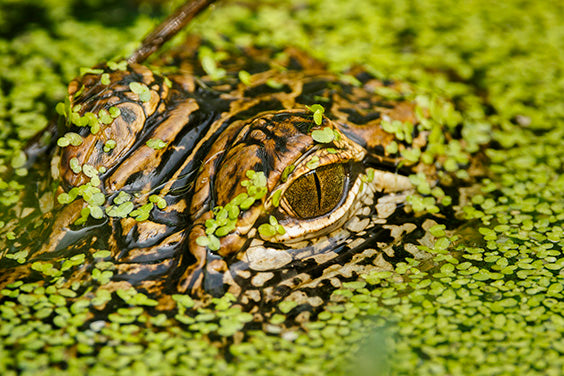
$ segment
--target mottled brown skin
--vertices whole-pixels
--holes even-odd
[[[361,85],[355,86],[324,70],[321,64],[295,49],[286,50],[284,59],[271,66],[272,51],[249,49],[219,64],[228,74],[215,82],[202,70],[195,52],[199,44],[192,38],[183,49],[161,57],[156,63],[163,72],[171,66],[177,67],[171,74],[158,74],[141,65],[129,65],[126,71],[114,71],[105,66],[99,67],[110,74],[111,85],[101,85],[99,75],[87,74],[68,85],[71,105],[81,104],[80,114],[114,106],[121,110],[121,115],[94,135],[86,127],[71,126],[60,133],[71,131],[81,134],[84,140],[80,146],[50,147],[55,181],[60,180],[57,195],[90,180],[82,173],[74,173],[69,166],[71,158],[107,171],[99,175],[107,206],[120,190],[136,195],[133,201],[136,207],[143,205],[151,193],[163,197],[168,205],[163,209],[153,208],[148,221],[138,222],[132,217],[92,219],[82,226],[73,225],[85,203],[80,199],[43,215],[43,237],[48,236],[39,246],[30,246],[28,262],[3,276],[4,284],[21,277],[35,260],[56,259],[81,252],[90,254],[99,249],[109,249],[116,268],[112,284],[128,283],[158,295],[164,292],[185,292],[194,295],[233,293],[244,303],[279,299],[302,286],[315,304],[315,289],[322,291],[362,272],[366,267],[387,268],[400,238],[429,225],[427,216],[413,216],[405,206],[405,196],[413,190],[404,175],[422,171],[432,180],[437,179],[434,167],[421,164],[411,165],[402,159],[400,153],[389,154],[385,147],[396,138],[381,128],[382,118],[417,124],[415,104],[402,96],[404,85],[379,81],[363,71],[354,72]],[[318,218],[303,219],[274,204],[272,194],[279,188],[285,190],[298,178],[312,170],[303,162],[314,155],[319,157],[320,165],[343,164],[347,182],[342,201],[332,210]],[[205,235],[205,221],[213,217],[212,208],[224,205],[246,190],[241,184],[248,170],[263,171],[267,180],[268,194],[238,216],[235,230],[220,238],[221,246],[217,251],[197,244],[197,238]],[[265,240],[256,230],[272,214],[289,233]],[[317,143],[310,132],[326,127],[335,131],[340,138],[328,144]],[[150,101],[143,102],[127,86],[134,81],[145,83],[151,91]],[[367,192],[359,180],[369,166],[377,169],[377,177]],[[375,94],[374,87],[386,86],[400,93],[400,99],[388,99]],[[322,125],[315,124],[312,112],[305,107],[321,103],[325,109]],[[159,150],[151,149],[145,142],[152,138],[162,139],[168,146]],[[424,149],[426,134],[414,134],[414,146]],[[238,74],[242,69],[251,73],[250,85],[240,82]],[[110,139],[118,141],[112,152],[103,152],[104,143]],[[298,166],[284,182],[281,175],[292,163]],[[85,265],[79,275],[85,280],[92,266]],[[399,141],[399,151],[413,146]],[[409,250],[397,252],[418,258]],[[359,223],[370,223],[356,233]]]

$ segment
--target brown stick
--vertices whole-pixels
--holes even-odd
[[[170,16],[155,29],[143,40],[141,45],[128,59],[128,64],[141,63],[162,46],[167,41],[177,34],[183,28],[198,14],[217,0],[190,0],[180,7]]]

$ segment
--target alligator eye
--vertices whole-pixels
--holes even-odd
[[[330,164],[318,168],[305,174],[298,178],[286,189],[283,199],[283,205],[290,208],[294,215],[299,218],[308,219],[318,217],[328,213],[334,209],[342,200],[347,178],[347,174],[343,164]]]

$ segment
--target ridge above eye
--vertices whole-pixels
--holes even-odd
[[[286,209],[296,217],[304,219],[309,219],[321,216],[326,214],[333,210],[342,200],[347,179],[347,173],[343,164],[338,163],[322,166],[303,175],[298,178],[286,189],[282,202]]]

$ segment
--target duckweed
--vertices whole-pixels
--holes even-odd
[[[412,144],[412,135],[414,128],[413,124],[409,122],[402,123],[401,121],[395,120],[391,122],[388,120],[384,119],[381,124],[383,130],[390,133],[394,134],[398,140],[407,142],[408,144]]]
[[[284,227],[280,225],[275,217],[271,215],[269,218],[269,223],[265,223],[259,226],[258,230],[261,236],[265,239],[270,238],[278,234],[283,235],[286,233]]]
[[[328,143],[332,142],[335,138],[335,134],[331,128],[327,127],[324,128],[320,130],[314,130],[311,135],[314,140],[319,143]]]
[[[124,60],[117,62],[113,61],[109,61],[107,64],[110,69],[115,71],[118,70],[125,71],[127,68],[127,62]]]
[[[213,52],[210,48],[206,47],[201,47],[199,50],[199,54],[201,65],[205,72],[209,75],[212,80],[218,80],[222,78],[226,75],[226,71],[223,69],[218,67],[218,55]]]
[[[110,79],[110,75],[107,73],[103,73],[100,80],[101,84],[105,85],[109,85],[111,83]]]
[[[250,86],[252,82],[251,79],[251,74],[248,72],[243,70],[238,73],[239,80],[245,85],[248,86]]]
[[[318,156],[313,156],[306,164],[307,167],[312,170],[317,168],[319,165],[319,163],[320,161]]]
[[[73,132],[67,132],[65,135],[57,140],[57,145],[60,147],[65,147],[69,145],[75,146],[79,146],[81,145],[83,141],[82,137],[78,134]]]
[[[166,208],[167,204],[166,200],[163,198],[157,195],[151,195],[150,194],[149,199],[150,202],[155,204],[161,210]]]
[[[104,152],[109,152],[114,149],[117,145],[117,142],[114,140],[110,139],[105,142],[103,148]]]
[[[318,126],[322,124],[323,114],[325,110],[322,105],[316,104],[307,107],[312,113],[313,111],[313,117],[314,123]]]
[[[171,313],[152,312],[156,301],[132,288],[104,288],[110,274],[98,267],[88,272],[97,279],[66,288],[65,276],[81,268],[78,258],[34,265],[42,279],[35,283],[14,282],[0,292],[0,374],[108,374],[116,372],[146,374],[364,374],[373,374],[374,369],[393,374],[529,374],[560,374],[564,365],[562,280],[564,232],[562,120],[564,113],[561,103],[563,53],[562,6],[556,3],[471,1],[455,3],[439,1],[349,2],[341,0],[309,1],[304,5],[289,1],[243,7],[244,3],[222,4],[190,28],[216,46],[253,44],[283,47],[290,45],[301,47],[326,62],[335,73],[361,63],[376,77],[408,81],[430,94],[420,105],[431,113],[432,122],[425,125],[433,142],[418,155],[406,155],[430,164],[445,156],[444,169],[461,174],[466,154],[488,146],[490,179],[482,181],[480,192],[472,192],[462,212],[472,229],[465,228],[458,239],[439,224],[430,228],[434,244],[429,248],[437,267],[432,269],[411,258],[389,270],[371,272],[333,292],[327,305],[305,325],[290,324],[300,309],[295,301],[281,302],[266,326],[257,329],[227,295],[204,307],[186,295],[173,295]],[[127,41],[136,40],[151,27],[150,18],[142,12],[119,27],[108,27],[104,17],[131,12],[116,4],[110,13],[100,1],[89,2],[89,22],[74,17],[82,4],[69,0],[55,2],[26,0],[22,3],[40,10],[43,18],[27,24],[25,7],[18,4],[0,26],[0,60],[3,64],[0,109],[0,166],[22,169],[27,161],[19,151],[27,138],[46,125],[55,103],[65,96],[67,82],[77,75],[77,66],[97,64],[133,47]],[[423,190],[412,206],[429,209],[449,193],[430,190],[420,181],[414,184]],[[0,181],[2,205],[9,207],[16,203],[23,187],[18,182]],[[463,143],[446,143],[438,124],[451,128],[462,124]],[[25,246],[7,250],[6,259],[23,264],[28,256]],[[17,240],[19,229],[11,229],[4,214],[3,237]],[[398,96],[396,91],[382,86],[373,90],[383,96]],[[107,64],[111,70],[126,69],[127,62],[116,60]],[[81,122],[62,102],[55,110]],[[93,134],[101,127],[91,114],[86,118]],[[454,107],[432,99],[437,93],[453,101]],[[388,147],[387,153],[398,153],[398,144]],[[247,194],[245,208],[256,201]],[[211,72],[220,69],[214,56]],[[63,202],[78,197],[69,193]]]
[[[131,217],[135,217],[136,221],[143,221],[148,219],[150,214],[150,211],[153,209],[154,205],[152,202],[150,202],[130,212],[129,214]]]
[[[149,88],[143,83],[139,82],[131,82],[129,85],[130,90],[135,94],[137,94],[142,102],[147,102],[149,101],[151,97],[151,93]]]
[[[256,172],[249,169],[246,173],[247,180],[242,181],[241,185],[246,188],[247,193],[241,193],[224,206],[217,206],[212,210],[213,218],[205,220],[206,235],[199,236],[196,240],[197,244],[215,251],[219,250],[221,244],[218,238],[226,236],[236,229],[237,220],[241,211],[247,210],[257,201],[265,197],[268,192],[266,185],[266,177],[262,171]],[[165,200],[155,195],[155,201],[162,202]],[[283,231],[277,227],[278,231]]]
[[[166,148],[167,143],[160,139],[149,139],[146,143],[147,146],[155,150],[159,150],[164,148],[165,146]]]

